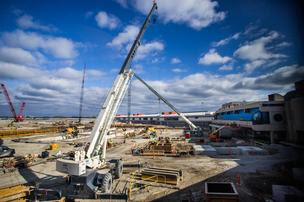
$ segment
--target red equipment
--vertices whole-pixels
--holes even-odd
[[[25,106],[26,103],[24,102],[22,102],[20,107],[19,114],[17,115],[14,107],[11,101],[10,97],[6,88],[4,84],[1,84],[1,87],[8,103],[10,110],[14,118],[15,123],[16,122],[20,122],[24,120],[23,113]]]

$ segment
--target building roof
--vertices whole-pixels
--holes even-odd
[[[135,115],[131,114],[130,117],[176,117],[179,115],[175,114],[160,114],[156,113],[158,114],[143,114]],[[202,111],[204,112],[181,112],[186,116],[213,116],[214,112],[208,112]],[[122,115],[118,115],[115,117],[120,117],[125,118],[123,117],[127,117],[129,116],[124,114]]]

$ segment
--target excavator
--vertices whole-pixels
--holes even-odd
[[[130,49],[126,58],[102,107],[96,119],[93,129],[91,133],[88,147],[73,152],[73,155],[58,159],[56,162],[56,170],[68,174],[67,198],[72,199],[100,199],[109,196],[113,199],[114,195],[110,194],[112,189],[113,178],[117,179],[122,176],[123,168],[123,163],[121,159],[113,159],[109,161],[106,161],[106,155],[107,141],[111,125],[117,113],[117,111],[122,101],[126,91],[134,74],[133,70],[129,67],[136,53],[136,51],[140,45],[140,41],[151,20],[151,16],[158,7],[155,1],[152,6],[141,28]]]
[[[228,126],[224,125],[220,127],[213,131],[208,134],[208,139],[212,142],[218,142],[220,141],[220,137],[219,132],[223,129],[227,127]]]

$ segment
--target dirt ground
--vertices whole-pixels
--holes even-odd
[[[179,169],[183,171],[184,178],[177,188],[168,188],[153,186],[149,186],[139,191],[132,192],[130,201],[202,201],[204,198],[204,185],[206,181],[229,182],[234,182],[236,186],[241,201],[262,201],[271,197],[271,186],[274,184],[281,184],[292,185],[301,189],[303,184],[292,178],[288,169],[288,165],[297,163],[303,160],[300,151],[295,150],[290,147],[279,145],[270,145],[263,147],[271,154],[265,155],[224,155],[212,157],[204,155],[187,156],[183,157],[147,156],[132,156],[130,153],[132,147],[147,143],[149,140],[138,137],[128,138],[124,141],[123,137],[117,137],[112,140],[118,144],[116,146],[107,150],[107,159],[122,158],[125,164],[138,162],[145,163],[150,166],[168,168]],[[0,177],[0,188],[14,185],[27,183],[50,187],[59,189],[64,182],[65,174],[56,171],[55,166],[55,161],[44,161],[33,163],[38,164],[25,169],[16,170],[15,172],[2,174]],[[5,140],[3,145],[16,149],[16,155],[35,154],[39,154],[49,147],[50,142],[31,143],[17,142],[10,140]],[[74,146],[71,142],[86,142],[89,138],[85,138],[77,141],[58,141],[59,146],[59,150],[51,151],[50,156],[54,155],[60,150],[63,153],[74,150]],[[129,174],[126,173],[117,183],[115,192],[121,191],[123,186],[128,186]],[[161,136],[177,137],[182,135],[182,130],[172,130],[162,131]],[[240,185],[238,185],[236,176],[240,176]]]

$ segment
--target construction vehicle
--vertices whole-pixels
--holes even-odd
[[[117,113],[117,111],[122,101],[131,79],[134,74],[133,70],[130,68],[130,64],[135,55],[136,51],[140,45],[140,40],[148,26],[153,13],[157,8],[157,4],[154,2],[152,7],[145,20],[125,60],[103,105],[95,122],[90,138],[89,146],[84,149],[75,151],[71,157],[69,156],[61,159],[57,159],[56,164],[56,170],[60,172],[67,173],[69,178],[69,184],[67,188],[67,198],[72,199],[105,198],[111,193],[113,178],[120,178],[123,170],[123,162],[119,159],[114,159],[107,162],[106,159],[107,137],[114,119]],[[115,194],[110,194],[111,199],[115,199]]]
[[[144,136],[142,136],[146,139],[152,139],[152,140],[157,138],[157,136],[156,129],[153,127],[146,127],[144,131]]]
[[[220,141],[220,137],[219,133],[221,129],[222,131],[222,129],[228,127],[225,125],[222,126],[213,131],[208,134],[208,139],[212,142],[218,142]]]
[[[0,145],[0,158],[9,157],[10,157],[14,156],[15,152],[15,149],[12,149],[6,146],[2,145]]]
[[[70,127],[66,128],[65,133],[66,131],[67,136],[74,138],[78,136],[79,132],[78,128],[76,127],[78,126],[72,126],[74,127]]]
[[[172,139],[168,137],[159,137],[158,140],[153,141],[149,141],[145,146],[141,147],[135,147],[131,149],[132,155],[137,156],[175,156],[190,155],[194,154],[194,150],[192,145],[188,143],[184,142],[184,140],[178,139],[180,140],[174,139]]]
[[[152,127],[148,127],[147,131],[148,135],[149,133],[150,139],[156,139],[157,137],[156,129]]]
[[[221,131],[224,129],[230,128],[229,129],[230,132],[233,128],[238,128],[238,125],[234,123],[229,123],[221,126],[217,126],[218,128],[212,131],[208,134],[208,139],[213,142],[218,142],[222,140],[220,139],[229,139],[233,136],[232,135],[231,133],[227,133],[227,130],[226,133],[223,133],[226,131]]]
[[[203,132],[201,128],[194,125],[184,114],[180,112],[166,99],[162,96],[154,89],[137,75],[137,74],[134,73],[134,77],[135,77],[140,81],[153,93],[161,100],[166,104],[179,116],[188,124],[190,129],[184,130],[185,136],[190,138],[192,135],[197,136],[202,136],[203,134]]]
[[[17,114],[15,109],[10,98],[9,94],[5,85],[3,84],[1,84],[1,86],[3,93],[4,94],[8,104],[10,110],[12,114],[14,119],[12,123],[10,124],[11,126],[13,122],[21,122],[24,120],[23,113],[25,108],[25,104],[27,103],[23,102],[21,103],[19,113]]]

